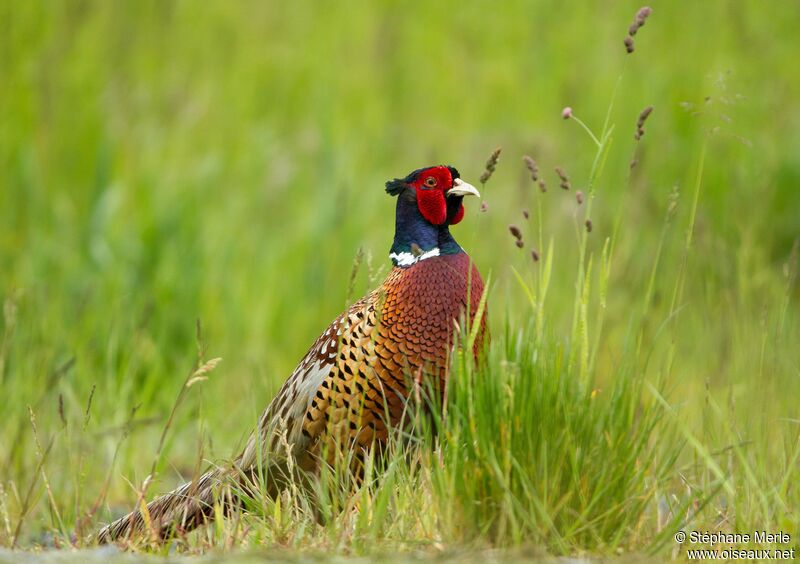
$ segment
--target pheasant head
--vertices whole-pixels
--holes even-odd
[[[414,171],[404,178],[391,180],[386,183],[386,192],[397,197],[395,238],[389,256],[397,266],[405,267],[429,257],[461,252],[461,248],[450,235],[449,226],[460,222],[464,215],[463,197],[469,195],[481,196],[476,188],[462,180],[457,170],[451,166],[440,165],[423,168]]]

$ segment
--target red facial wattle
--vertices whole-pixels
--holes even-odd
[[[464,205],[462,203],[458,209],[454,216],[449,220],[449,224],[452,225],[458,224],[464,217],[465,211]]]
[[[417,202],[418,208],[423,217],[430,223],[434,225],[440,225],[446,222],[447,213],[445,197],[442,191],[435,189],[429,190],[417,189]]]
[[[453,177],[447,166],[437,166],[421,172],[414,185],[416,192],[418,209],[424,218],[433,225],[443,225],[447,220],[447,205],[445,193],[453,186]]]

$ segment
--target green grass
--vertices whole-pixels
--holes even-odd
[[[394,456],[382,481],[347,497],[323,479],[331,523],[320,528],[305,494],[255,500],[251,514],[202,530],[180,546],[185,552],[266,550],[281,554],[371,555],[498,554],[676,554],[675,530],[788,531],[797,547],[800,499],[800,373],[797,262],[800,161],[800,112],[795,105],[798,14],[789,4],[727,1],[657,3],[630,56],[621,43],[639,3],[414,3],[208,2],[0,2],[0,300],[4,303],[0,324],[0,546],[27,549],[85,543],[97,524],[130,508],[147,474],[157,468],[148,495],[173,487],[205,463],[235,456],[261,411],[316,336],[346,304],[379,283],[386,271],[394,202],[382,192],[383,181],[429,163],[451,163],[475,183],[491,150],[502,145],[501,163],[481,192],[489,210],[480,213],[475,201],[454,233],[492,283],[488,308],[493,336],[485,367],[456,361],[447,412],[414,440],[424,445]],[[221,364],[185,393],[160,446],[166,422],[197,356],[195,320],[203,324],[203,358],[223,357]],[[538,191],[520,158],[533,156],[549,191]],[[633,139],[638,114],[653,105],[641,142]],[[560,113],[569,105],[597,139]],[[521,227],[526,247],[515,248],[508,224]],[[561,191],[554,167],[566,170],[573,189]],[[360,248],[365,256],[352,284],[349,277]]]

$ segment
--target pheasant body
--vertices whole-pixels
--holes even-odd
[[[382,285],[358,301],[333,321],[312,346],[261,416],[258,427],[232,466],[212,470],[195,481],[149,503],[148,516],[157,534],[165,537],[174,526],[186,531],[212,518],[216,490],[222,480],[250,476],[263,461],[267,467],[269,493],[276,494],[289,466],[313,476],[323,463],[334,465],[343,448],[350,449],[358,463],[373,446],[385,444],[392,429],[402,425],[411,386],[425,382],[443,394],[451,350],[455,344],[457,321],[469,317],[471,323],[479,323],[479,343],[484,337],[486,316],[475,319],[484,290],[481,276],[466,253],[451,238],[448,227],[463,218],[462,196],[478,191],[460,180],[453,167],[434,167],[414,172],[405,179],[386,183],[389,194],[400,183],[395,241],[390,255],[395,264]],[[419,202],[431,194],[420,195],[414,184],[420,175],[429,185],[433,176],[442,186],[443,220],[434,224]],[[123,538],[144,528],[144,517],[137,511],[105,527],[98,536],[101,542]]]
[[[449,352],[454,334],[454,321],[469,310],[474,316],[483,292],[483,284],[478,272],[465,253],[428,258],[408,268],[394,267],[382,286],[354,304],[348,311],[337,318],[314,344],[263,415],[260,423],[261,437],[269,437],[269,452],[278,452],[284,432],[298,466],[308,470],[314,469],[324,447],[335,453],[335,443],[368,448],[374,441],[386,441],[390,428],[398,426],[405,408],[409,379],[423,375],[435,379],[434,386],[443,391]],[[256,442],[254,437],[243,454],[240,465],[248,467],[256,461]]]

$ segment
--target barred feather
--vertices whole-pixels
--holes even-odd
[[[456,321],[467,309],[474,317],[483,293],[483,281],[468,257],[464,252],[429,258],[406,268],[394,267],[382,286],[361,299],[335,320],[315,342],[260,418],[258,428],[249,439],[244,450],[230,468],[212,470],[200,478],[154,500],[147,505],[151,532],[162,540],[177,530],[188,531],[212,519],[215,497],[226,480],[241,483],[241,477],[255,471],[260,453],[267,467],[267,491],[274,493],[280,489],[279,479],[290,456],[294,467],[313,475],[323,462],[334,464],[338,446],[347,445],[364,451],[388,439],[389,429],[400,425],[409,391],[409,377],[423,374],[443,392],[449,353],[454,343]],[[138,510],[106,526],[98,535],[99,542],[108,542],[148,533],[144,517]],[[478,344],[484,339],[486,311],[479,321]],[[231,500],[226,497],[219,500],[224,509],[230,509]]]

